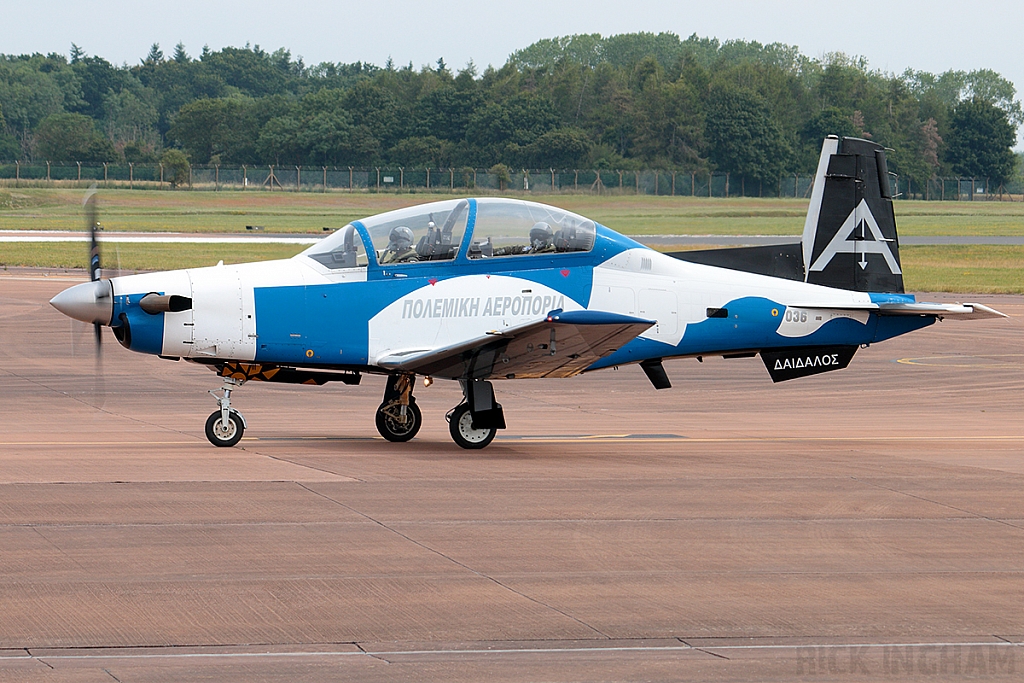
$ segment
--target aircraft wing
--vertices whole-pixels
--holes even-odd
[[[378,360],[378,365],[389,370],[441,377],[465,379],[566,377],[575,376],[601,358],[612,353],[652,326],[656,322],[617,314],[584,310],[569,312],[552,312],[544,320],[492,332],[472,340],[434,350],[391,355]]]

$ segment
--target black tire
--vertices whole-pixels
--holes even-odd
[[[496,428],[477,430],[472,428],[472,418],[468,404],[464,403],[456,407],[449,416],[449,428],[450,434],[455,443],[465,449],[482,449],[491,443],[495,437],[497,432]]]
[[[404,425],[395,414],[389,414],[392,412],[397,413],[400,407],[397,401],[387,404],[382,403],[377,409],[375,420],[377,431],[387,440],[393,442],[406,442],[415,437],[422,425],[422,415],[414,399],[410,398],[407,415],[407,421]]]
[[[221,410],[218,409],[208,417],[205,427],[205,432],[208,439],[213,445],[220,447],[231,447],[237,444],[242,437],[244,430],[244,422],[234,409],[229,412],[229,419],[227,428],[221,428]]]

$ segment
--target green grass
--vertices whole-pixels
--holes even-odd
[[[245,225],[263,225],[266,232],[322,234],[322,226],[337,227],[355,219],[383,211],[454,196],[447,194],[300,193],[255,191],[205,192],[139,190],[101,190],[99,197],[101,221],[106,231],[222,233],[245,232]],[[621,195],[568,194],[524,197],[570,209],[626,234],[737,234],[800,235],[808,202],[803,199],[709,198]],[[903,246],[901,252],[908,291],[1024,292],[1024,246]],[[1024,235],[1024,202],[938,202],[900,201],[895,204],[900,235]],[[222,259],[227,263],[290,257],[302,250],[302,245],[140,244],[106,245],[103,262],[113,273],[119,260],[123,271],[154,270],[212,265]],[[0,188],[0,229],[45,229],[84,230],[81,201],[85,193],[77,188]],[[77,243],[0,243],[0,265],[85,268],[85,246]]]
[[[215,265],[221,259],[227,264],[288,258],[303,250],[306,245],[278,244],[169,244],[126,243],[104,245],[103,258],[104,276],[116,276],[119,270],[125,273],[141,271],[167,270]],[[54,243],[0,243],[0,265],[86,269],[88,260],[87,244],[82,243],[58,242]]]
[[[900,252],[907,291],[926,291],[1024,294],[1024,246],[945,246],[902,246]],[[215,265],[221,259],[228,263],[288,258],[302,250],[304,245],[170,244],[149,244],[127,243],[106,245],[103,256],[106,276],[116,275],[119,263],[122,271],[162,270]],[[0,247],[0,265],[69,268],[85,268],[87,259],[85,245],[81,243],[2,243]]]
[[[450,194],[331,193],[246,191],[203,192],[142,190],[101,190],[99,195],[100,219],[106,231],[245,232],[245,225],[261,225],[270,233],[322,233],[323,226],[338,227],[352,220],[388,210],[455,196]],[[622,195],[557,194],[553,195],[516,195],[570,209],[626,234],[798,235],[802,232],[807,199],[710,198]],[[1007,201],[949,202],[897,201],[895,210],[901,235],[1024,235],[1024,203]],[[67,188],[5,188],[0,188],[0,229],[38,229],[83,230],[82,190]]]
[[[1024,294],[1024,246],[959,245],[953,246],[902,246],[900,252],[906,290],[913,291],[990,293],[1009,293]]]

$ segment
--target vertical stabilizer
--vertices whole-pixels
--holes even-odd
[[[802,241],[805,282],[857,291],[904,292],[894,213],[884,150],[882,146],[864,139],[829,136],[824,141],[815,178]]]

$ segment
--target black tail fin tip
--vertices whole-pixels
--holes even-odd
[[[902,293],[904,289],[897,234],[884,148],[868,140],[830,136],[824,140],[801,243],[669,253],[673,257],[686,261],[857,291]]]
[[[904,288],[894,213],[884,148],[871,141],[855,138],[829,136],[824,140],[805,225],[802,243],[805,282],[858,291],[885,292],[903,292]]]

